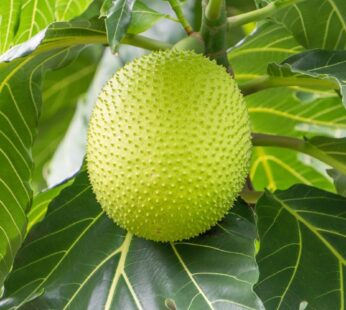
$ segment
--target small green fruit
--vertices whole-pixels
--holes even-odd
[[[235,82],[226,72],[224,68],[203,56],[190,51],[170,51],[156,52],[138,59],[127,65],[117,72],[104,87],[100,94],[92,115],[88,134],[87,163],[91,184],[98,200],[105,211],[117,224],[138,236],[157,241],[174,241],[193,237],[205,231],[222,219],[232,205],[243,185],[248,171],[249,160],[251,155],[251,143],[248,113],[242,96]]]

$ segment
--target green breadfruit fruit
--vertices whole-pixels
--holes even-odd
[[[91,117],[88,135],[87,164],[91,184],[98,200],[105,211],[117,224],[138,236],[157,241],[172,241],[186,239],[204,232],[221,220],[228,211],[242,188],[248,171],[251,149],[250,129],[247,109],[242,96],[235,82],[223,68],[207,58],[191,51],[170,50],[163,52],[156,52],[135,60],[121,69],[110,79],[101,92]]]

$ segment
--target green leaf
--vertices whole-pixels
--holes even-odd
[[[308,144],[308,147],[313,148],[313,151],[321,153],[323,157],[327,158],[329,162],[332,162],[334,167],[338,169],[342,173],[346,174],[346,138],[334,138],[321,136],[317,136],[310,139],[306,139],[306,143]]]
[[[267,192],[257,203],[258,228],[260,239],[260,250],[257,258],[260,268],[260,279],[255,289],[263,301],[266,309],[301,309],[307,307],[307,309],[343,309],[345,292],[344,278],[346,258],[346,198],[318,189],[303,185],[297,185],[286,191]]]
[[[249,108],[251,122],[254,131],[299,137],[308,136],[312,134],[335,135],[346,134],[346,117],[341,102],[335,92],[315,91],[294,87],[284,87],[275,89],[270,89],[256,93],[246,97],[246,101]],[[325,172],[325,167],[320,167],[320,163],[316,163],[309,157],[301,155],[293,151],[270,148],[256,147],[254,151],[253,162],[251,168],[251,174],[256,188],[261,189],[268,186],[270,189],[287,188],[298,182],[333,190],[332,184]],[[251,79],[266,78],[268,64],[275,62],[282,62],[288,57],[301,52],[302,48],[288,31],[281,26],[270,23],[265,23],[259,27],[257,31],[244,40],[244,42],[230,51],[228,57],[234,69],[236,78],[240,83]]]
[[[58,146],[61,142],[70,124],[72,118],[76,109],[78,99],[85,94],[95,73],[103,49],[98,46],[88,46],[83,51],[73,63],[63,69],[52,71],[47,73],[43,82],[43,102],[38,129],[38,134],[33,147],[33,156],[35,164],[32,185],[36,193],[46,187],[46,177],[49,172],[47,167]]]
[[[148,7],[143,1],[137,0],[134,5],[132,12],[131,22],[127,30],[127,33],[136,34],[143,32],[149,29],[162,18],[166,18],[170,16],[169,15],[158,12]]]
[[[344,197],[346,197],[346,175],[341,173],[335,169],[330,169],[326,172],[333,178],[334,182],[334,183],[337,193]]]
[[[84,12],[93,1],[91,0],[58,0],[54,1],[50,0],[29,0],[25,1],[13,0],[2,0],[0,4],[0,54],[4,52],[14,45],[27,41],[35,35],[46,28],[50,23],[57,21],[66,21],[79,16]]]
[[[19,26],[15,36],[13,40],[14,44],[18,44],[26,41],[42,30],[54,21],[54,5],[53,1],[37,0],[29,0],[27,1],[22,1],[22,3],[20,15]]]
[[[343,106],[337,97],[324,98],[312,97],[309,102],[302,102],[291,89],[284,88],[266,90],[246,97],[253,129],[256,132],[262,132],[302,138],[314,134],[335,135],[346,134],[346,115]],[[277,148],[263,147],[256,147],[253,154],[255,154],[250,172],[250,174],[258,188],[268,187],[273,190],[279,188],[286,188],[298,182],[316,186],[331,190],[333,189],[329,180],[325,172],[325,166],[320,167],[317,171],[311,168],[312,165],[317,167],[310,157],[288,150],[283,151]]]
[[[0,56],[4,52],[11,46],[12,42],[15,32],[15,28],[19,17],[21,4],[21,0],[16,0],[10,1],[4,0],[0,2]]]
[[[288,8],[278,12],[274,18],[279,22],[284,24],[294,35],[298,42],[308,49],[321,48],[331,50],[342,50],[346,48],[346,2],[342,0],[327,0],[323,1],[319,0],[306,0]],[[260,4],[266,4],[276,0],[255,0]]]
[[[68,23],[53,25],[44,32],[25,43],[10,50],[0,57],[0,61],[11,61],[0,63],[0,199],[0,287],[11,267],[14,257],[24,238],[27,224],[26,214],[31,203],[32,195],[29,183],[32,175],[32,165],[31,151],[36,132],[41,106],[41,90],[42,74],[47,70],[64,66],[74,59],[79,52],[82,46],[71,48],[65,46],[70,43],[62,38],[65,36],[70,37],[71,32],[79,35],[72,38],[75,44],[84,42],[99,36],[99,32],[94,33],[92,28],[83,28],[83,24],[91,27],[89,22],[72,24]],[[52,45],[56,47],[53,51]]]
[[[107,36],[109,44],[113,52],[116,52],[121,40],[125,35],[128,28],[130,24],[131,18],[131,13],[134,1],[135,0],[117,0],[112,2],[112,5],[107,14],[106,20],[106,24]]]
[[[0,309],[21,306],[26,309],[42,309],[46,308],[63,309],[85,309],[91,306],[96,309],[164,309],[168,306],[178,309],[187,309],[190,305],[192,309],[229,308],[263,309],[261,302],[251,289],[258,277],[258,270],[254,259],[256,231],[252,209],[243,203],[238,202],[227,217],[209,232],[197,238],[182,242],[171,243],[157,243],[134,237],[116,226],[102,211],[96,201],[89,184],[86,172],[82,172],[75,179],[74,183],[65,189],[51,202],[45,219],[32,229],[18,256],[12,273],[5,285],[5,294],[0,304]]]
[[[261,77],[267,75],[267,67],[269,63],[276,62],[280,62],[290,56],[300,52],[302,48],[288,31],[283,28],[282,26],[271,23],[267,23],[260,26],[254,33],[249,36],[239,45],[230,50],[228,54],[228,58],[234,70],[237,81],[242,82],[251,79]]]
[[[73,182],[73,178],[65,181],[63,183],[59,184],[48,190],[42,192],[36,195],[33,200],[32,206],[30,210],[27,215],[28,219],[27,232],[31,230],[32,227],[43,219],[46,213],[48,207],[52,200],[66,187],[70,186]]]
[[[56,0],[55,9],[55,17],[56,21],[67,21],[79,16],[80,15],[86,10],[93,1],[94,0]]]
[[[308,51],[291,57],[285,60],[281,65],[275,64],[270,64],[268,68],[268,74],[275,76],[283,76],[299,74],[301,76],[308,76],[321,79],[327,79],[336,80],[340,86],[340,91],[343,96],[343,102],[346,107],[346,51],[336,51],[315,50],[311,51]]]
[[[107,16],[109,10],[111,9],[112,5],[112,0],[104,0],[104,1],[100,9],[100,17],[104,17]]]

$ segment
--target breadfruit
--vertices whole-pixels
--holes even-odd
[[[155,52],[137,59],[121,68],[107,83],[102,90],[92,113],[88,131],[87,154],[87,165],[90,182],[97,199],[107,215],[119,225],[135,235],[157,241],[174,241],[194,237],[206,231],[224,217],[234,202],[243,186],[248,170],[251,153],[251,139],[248,113],[243,97],[236,84],[224,68],[204,56],[191,51],[174,50]]]

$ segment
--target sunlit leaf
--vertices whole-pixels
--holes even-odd
[[[56,21],[67,21],[72,19],[73,18],[77,17],[84,12],[93,1],[94,0],[56,0],[55,7],[55,17]]]
[[[283,24],[292,32],[299,43],[306,47],[311,49],[316,48],[321,48],[331,50],[342,50],[346,48],[346,1],[340,0],[306,0],[298,3],[298,4],[290,6],[278,12],[273,18]],[[255,0],[263,5],[276,0]]]
[[[276,89],[269,89],[246,97],[251,119],[253,131],[292,136],[301,137],[313,134],[321,134],[335,136],[341,136],[346,135],[346,117],[340,100],[335,92],[308,92],[304,89],[283,87]],[[230,51],[228,57],[234,69],[236,78],[240,82],[267,76],[267,68],[270,63],[283,61],[288,57],[296,54],[302,51],[302,47],[298,44],[291,34],[281,26],[270,23],[266,23],[250,36],[241,44]],[[268,187],[272,189],[281,188],[287,188],[297,182],[321,187],[332,190],[332,185],[325,171],[325,167],[321,167],[318,171],[310,166],[317,166],[309,157],[300,155],[296,152],[271,148],[255,147],[253,161],[250,174],[254,181],[256,188]]]
[[[16,24],[18,20],[20,12],[21,4],[21,0],[15,0],[11,1],[0,1],[0,54],[6,51],[12,44],[12,40],[14,36]]]
[[[320,134],[333,136],[340,135],[338,136],[346,135],[346,114],[342,105],[338,97],[322,98],[314,98],[309,102],[303,102],[297,98],[293,92],[287,88],[280,88],[263,91],[246,97],[254,131],[290,136],[294,136],[300,138],[314,134]],[[255,156],[251,170],[251,174],[260,189],[267,184],[271,189],[282,188],[286,188],[297,182],[321,187],[332,190],[331,183],[325,172],[325,167],[321,167],[319,172],[310,167],[313,163],[310,158],[293,151],[276,149],[267,147],[257,147],[254,152]]]
[[[269,74],[275,76],[283,76],[299,74],[301,76],[310,76],[316,78],[323,79],[336,80],[340,87],[340,91],[343,96],[343,102],[346,107],[346,51],[336,51],[315,50],[311,51],[308,51],[291,57],[285,60],[281,65],[275,64],[271,64],[268,69]]]
[[[19,21],[19,26],[15,36],[13,40],[15,44],[21,43],[31,38],[36,34],[42,30],[54,21],[54,1],[50,0],[25,0],[27,1],[22,1],[22,3]]]
[[[130,24],[133,4],[134,4],[134,0],[117,0],[112,2],[112,5],[107,12],[106,23],[107,36],[109,44],[113,52],[116,51],[120,43],[120,41],[124,36]]]
[[[45,32],[22,45],[14,48],[1,56],[1,61],[11,61],[0,63],[0,198],[0,286],[11,268],[14,257],[24,238],[27,224],[26,213],[31,203],[32,195],[30,184],[33,163],[31,156],[32,147],[36,132],[41,106],[41,91],[42,73],[50,69],[64,66],[77,56],[82,46],[70,48],[68,42],[64,42],[68,46],[59,44],[63,36],[68,36],[72,33],[77,33],[79,37],[74,37],[74,42],[78,43],[78,38],[82,41],[95,35],[89,23],[78,22],[74,29],[72,24],[60,24],[51,27]],[[46,50],[47,46],[51,46],[55,44],[56,49]],[[101,35],[96,31],[96,37]],[[85,25],[84,32],[81,25]]]
[[[269,63],[282,61],[290,56],[300,52],[302,48],[288,31],[281,26],[270,23],[266,23],[258,28],[253,34],[246,38],[244,42],[238,46],[230,50],[228,54],[228,58],[234,70],[236,79],[240,82],[251,79],[267,75],[267,67]]]
[[[76,109],[79,98],[85,94],[94,75],[99,61],[102,50],[99,46],[89,46],[82,52],[74,62],[65,68],[47,73],[43,82],[43,104],[38,129],[38,135],[35,141],[33,149],[33,156],[35,164],[32,184],[36,192],[46,187],[46,178],[49,173],[48,165],[59,144],[60,144],[70,124],[72,118]]]
[[[145,31],[149,29],[162,18],[169,17],[169,15],[158,12],[152,9],[146,5],[143,1],[139,1],[137,0],[134,5],[132,12],[131,22],[127,30],[127,32],[133,34],[137,34]]]

